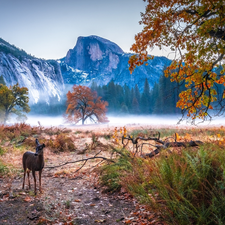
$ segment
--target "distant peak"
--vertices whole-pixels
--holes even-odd
[[[89,35],[91,36],[79,36],[78,39],[94,39],[104,42],[112,42],[107,39],[94,35]]]
[[[111,49],[118,53],[124,53],[122,49],[115,43],[107,39],[94,35],[89,35],[91,36],[79,36],[77,40],[77,45],[80,42],[85,41],[89,42],[89,41],[91,42],[92,40],[96,40],[96,41],[101,43],[107,46]]]

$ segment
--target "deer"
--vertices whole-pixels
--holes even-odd
[[[22,189],[24,189],[25,180],[26,174],[27,172],[28,179],[29,189],[31,188],[29,176],[30,171],[32,171],[32,173],[34,180],[34,191],[35,195],[37,194],[36,187],[36,180],[35,171],[39,171],[39,189],[40,193],[42,193],[41,184],[41,178],[42,170],[44,167],[44,154],[43,150],[45,146],[45,144],[40,144],[38,140],[37,138],[36,141],[36,153],[28,151],[23,154],[22,162],[24,171],[24,175]]]

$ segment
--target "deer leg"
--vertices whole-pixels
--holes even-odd
[[[36,196],[36,180],[35,171],[33,169],[32,172],[34,179],[34,190]]]
[[[40,170],[39,173],[39,187],[40,193],[42,193],[41,184],[41,178],[42,170]]]
[[[28,180],[29,189],[31,189],[30,181],[29,176],[30,170],[27,170]]]
[[[26,169],[24,169],[24,175],[23,182],[22,189],[24,189],[25,180],[26,174]]]

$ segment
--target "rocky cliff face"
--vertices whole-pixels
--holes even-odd
[[[0,76],[2,74],[7,86],[12,85],[19,83],[20,86],[27,87],[29,91],[30,104],[36,103],[42,100],[48,102],[51,97],[56,97],[60,100],[62,92],[64,88],[64,83],[59,64],[53,60],[44,60],[38,59],[27,54],[23,51],[13,46],[1,39],[0,40]]]
[[[145,79],[147,78],[151,87],[153,87],[155,82],[158,82],[159,78],[163,73],[164,68],[172,62],[170,60],[164,57],[156,57],[152,60],[149,60],[148,65],[144,65],[136,68],[132,75],[130,74],[128,61],[131,54],[129,53],[124,53],[120,47],[114,43],[108,40],[101,38],[97,36],[90,36],[88,37],[79,37],[75,46],[74,49],[70,49],[67,54],[66,57],[58,61],[60,64],[63,77],[65,83],[72,84],[90,85],[94,81],[99,85],[103,85],[108,83],[113,79],[115,83],[122,85],[126,84],[130,87],[134,87],[137,83],[141,91],[143,88]]]
[[[159,78],[163,73],[164,68],[172,62],[164,57],[156,57],[152,60],[149,60],[148,65],[144,65],[136,68],[132,75],[130,74],[128,61],[131,54],[129,53],[124,53],[122,49],[113,42],[97,36],[91,36],[87,37],[79,37],[74,48],[69,50],[66,57],[57,61],[51,60],[46,60],[38,59],[32,56],[1,39],[0,40],[0,76],[2,74],[7,86],[19,83],[20,86],[26,86],[29,90],[30,104],[39,102],[43,99],[47,103],[56,98],[60,99],[64,90],[64,83],[69,84],[78,84],[90,86],[93,80],[99,85],[107,84],[113,79],[116,84],[122,85],[127,84],[130,88],[138,84],[140,91],[142,92],[145,80],[147,78],[151,87],[153,87],[155,82],[158,82]]]

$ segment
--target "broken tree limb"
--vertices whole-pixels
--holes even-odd
[[[204,143],[201,141],[192,141],[188,142],[169,142],[165,143],[162,145],[155,145],[156,149],[151,152],[152,153],[145,154],[145,157],[149,157],[151,158],[158,154],[161,150],[166,149],[172,147],[194,147],[202,145]]]
[[[161,143],[163,143],[160,139],[160,132],[158,132],[158,136],[157,138],[153,137],[149,137],[145,138],[142,137],[132,138],[129,134],[128,137],[126,137],[122,136],[122,143],[124,146],[124,140],[128,139],[127,140],[132,142],[133,144],[137,144],[138,142],[138,140],[148,141],[151,140]]]
[[[175,138],[171,137],[167,138],[164,141],[160,140],[160,132],[157,132],[157,136],[159,137],[138,137],[134,138],[131,136],[130,135],[122,137],[122,143],[124,148],[128,145],[129,141],[131,141],[133,145],[134,147],[135,145],[136,151],[135,150],[134,155],[139,151],[140,151],[140,155],[142,155],[142,150],[144,145],[150,145],[154,147],[156,147],[156,149],[150,153],[149,153],[144,156],[151,157],[152,157],[158,154],[162,149],[166,149],[172,147],[194,147],[203,144],[203,142],[199,141],[191,141],[187,142],[187,141],[182,142],[178,142],[177,139],[178,135],[179,134],[175,133]],[[138,145],[138,142],[139,140],[144,141],[154,141],[158,144],[154,145],[149,143],[142,143]],[[174,139],[174,142],[171,142],[167,141],[171,138]],[[124,143],[125,140],[127,140],[127,143]]]
[[[198,146],[203,144],[203,142],[199,141],[192,141],[188,142],[168,142],[164,144],[167,148],[172,147],[193,147]]]
[[[159,143],[164,144],[164,142],[160,140],[160,132],[157,132],[158,137],[146,137],[148,138],[140,137],[141,136],[134,138],[129,135],[125,137],[126,136],[122,136],[122,140],[123,148],[125,148],[128,144],[130,140],[134,146],[135,144],[136,151],[134,153],[135,156],[138,151],[138,148],[141,146],[141,154],[142,152],[142,146],[145,144],[147,144],[152,145],[148,143],[143,143],[141,144],[143,145],[138,145],[138,141],[140,140],[145,141],[154,141]],[[127,140],[127,143],[124,143],[124,140]]]
[[[66,162],[60,165],[50,167],[46,167],[44,168],[51,169],[64,166],[65,165],[73,163],[84,162],[84,164],[81,166],[83,167],[85,163],[86,165],[86,163],[87,161],[93,159],[100,159],[105,160],[110,162],[114,162],[112,163],[116,162],[111,159],[110,159],[103,157],[99,156],[96,156],[92,157],[84,159],[74,161]],[[79,169],[80,171],[80,168]]]

